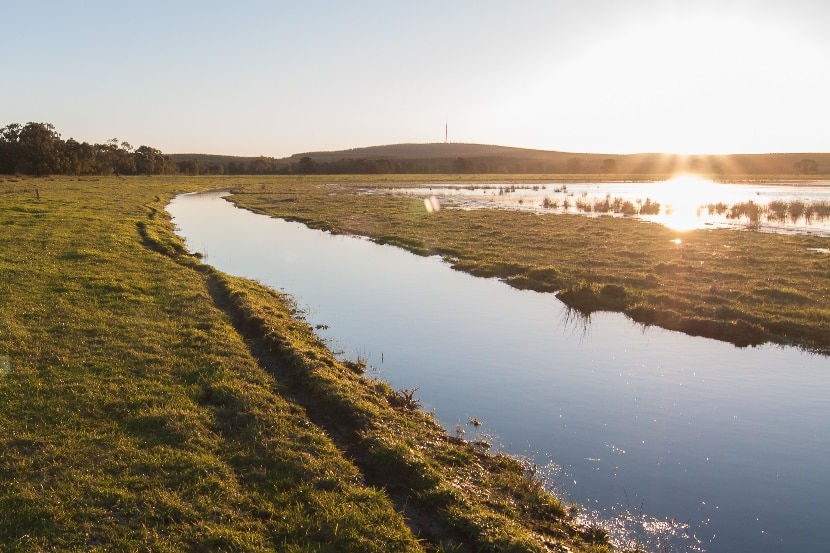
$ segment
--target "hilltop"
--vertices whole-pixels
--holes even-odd
[[[172,154],[173,161],[194,160],[206,167],[226,167],[232,173],[243,167],[268,165],[269,171],[255,170],[251,172],[342,174],[347,173],[484,173],[618,174],[661,175],[679,172],[690,172],[728,176],[751,175],[830,174],[830,153],[780,153],[713,155],[691,155],[652,153],[622,154],[551,151],[493,145],[458,143],[404,143],[328,151],[301,152],[284,158],[247,157],[201,154]]]

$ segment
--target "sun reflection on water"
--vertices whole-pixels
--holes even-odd
[[[705,202],[704,198],[718,197],[722,185],[696,175],[684,174],[656,184],[649,190],[655,201],[661,204],[660,213],[648,218],[676,231],[686,231],[701,228],[707,223],[706,218],[701,208],[701,204]]]
[[[492,208],[529,211],[545,214],[572,214],[590,216],[631,217],[659,224],[680,232],[697,229],[728,228],[830,236],[830,181],[764,181],[745,183],[718,182],[693,174],[680,174],[668,180],[657,182],[631,182],[625,181],[530,184],[482,183],[436,183],[421,187],[393,189],[392,193],[419,197],[428,211],[435,211],[437,206],[461,209],[481,209]]]

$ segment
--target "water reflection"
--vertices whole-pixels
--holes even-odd
[[[582,506],[583,515],[605,521],[621,542],[635,540],[677,551],[773,551],[821,549],[830,520],[830,498],[819,485],[830,473],[830,360],[779,347],[737,349],[727,344],[654,328],[645,329],[616,314],[595,313],[588,319],[570,311],[550,294],[516,290],[498,281],[476,278],[454,271],[437,258],[420,258],[390,246],[379,246],[363,239],[332,235],[240,210],[218,197],[188,196],[177,198],[168,208],[191,250],[207,253],[207,261],[223,271],[252,278],[292,294],[325,339],[352,359],[359,355],[396,389],[418,389],[417,397],[452,434],[460,427],[468,440],[484,439],[498,448],[527,456],[559,491]]]
[[[440,202],[465,209],[496,208],[527,210],[543,213],[558,213],[636,217],[661,224],[679,231],[706,228],[738,228],[777,232],[793,232],[830,236],[830,181],[818,181],[805,183],[780,181],[745,184],[718,183],[693,175],[683,175],[661,182],[621,183],[617,182],[522,185],[507,184],[459,185],[434,185],[396,189],[392,192],[426,198],[435,197]]]

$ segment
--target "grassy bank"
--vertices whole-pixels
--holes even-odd
[[[251,282],[217,273],[185,253],[162,209],[175,193],[232,184],[262,187],[259,180],[133,178],[20,180],[0,179],[0,440],[0,549],[19,551],[509,551],[607,551],[602,532],[576,527],[567,508],[543,490],[519,462],[501,455],[490,455],[446,434],[403,393],[361,375],[357,364],[338,361],[298,316],[288,298]],[[288,193],[294,183],[269,180],[264,185]],[[309,190],[308,204],[321,195],[316,187],[298,188],[291,195]]]
[[[721,230],[701,230],[682,232],[628,218],[588,218],[577,215],[545,215],[503,210],[450,210],[427,214],[421,200],[371,192],[378,189],[433,182],[551,182],[544,176],[516,181],[499,177],[477,176],[429,177],[418,182],[398,177],[308,177],[254,178],[234,183],[234,202],[251,210],[298,221],[335,232],[368,235],[378,242],[394,244],[421,255],[442,255],[458,269],[480,276],[501,278],[515,287],[557,292],[561,300],[585,316],[601,309],[626,313],[633,321],[727,341],[743,346],[771,343],[796,346],[812,351],[830,354],[830,257],[821,251],[830,245],[828,238]]]

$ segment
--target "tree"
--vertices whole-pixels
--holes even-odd
[[[811,159],[802,159],[802,160],[794,164],[794,168],[798,173],[805,174],[818,174],[818,164],[815,160]]]
[[[275,165],[273,159],[262,156],[251,160],[248,166],[248,172],[252,174],[273,174],[275,171]]]
[[[583,169],[583,160],[579,158],[569,158],[567,161],[567,169],[568,173],[581,173]]]
[[[166,160],[162,152],[154,148],[144,145],[142,145],[134,151],[134,168],[137,173],[146,175],[161,174],[165,173]]]
[[[96,152],[94,147],[86,142],[80,143],[71,138],[63,144],[62,155],[61,172],[65,174],[81,175],[94,173],[95,167],[95,158]]]
[[[12,174],[17,172],[17,166],[20,156],[19,136],[22,127],[18,124],[10,124],[0,130],[0,174]]]
[[[227,172],[232,175],[237,175],[246,173],[246,167],[244,162],[238,162],[232,161],[228,163]]]
[[[7,144],[10,157],[7,161],[10,166],[11,172],[19,172],[39,176],[61,171],[61,160],[60,151],[63,145],[59,135],[52,124],[29,122],[25,126],[15,125],[10,125],[2,130],[3,139]]]
[[[112,149],[114,168],[116,175],[131,175],[136,174],[135,159],[133,152],[133,148],[127,141],[122,141],[119,146],[117,139],[114,138],[109,142]]]
[[[177,162],[178,169],[180,173],[184,173],[190,175],[198,175],[200,171],[199,163],[193,159],[184,160]]]
[[[473,161],[469,160],[462,157],[459,157],[454,160],[452,164],[452,168],[454,173],[471,173],[473,170]]]
[[[302,174],[311,174],[316,172],[316,162],[312,158],[308,156],[303,156],[300,160],[298,164],[298,172]]]
[[[95,158],[95,174],[102,175],[111,175],[116,171],[117,163],[117,155],[116,151],[118,147],[117,143],[117,139],[114,138],[103,144],[95,144],[94,147],[96,153]]]

